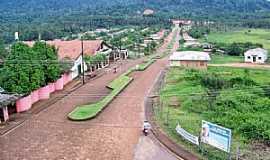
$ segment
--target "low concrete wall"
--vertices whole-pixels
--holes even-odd
[[[55,92],[55,83],[49,83],[48,87],[49,85],[49,89],[50,91],[48,92],[52,93]]]
[[[18,113],[21,112],[23,112],[29,110],[32,106],[33,104],[41,100],[45,100],[50,98],[50,94],[54,92],[59,90],[63,90],[64,86],[73,80],[72,75],[72,73],[66,73],[62,75],[60,79],[59,79],[54,83],[50,83],[47,85],[34,91],[28,96],[21,98],[16,101],[16,109]]]
[[[31,107],[32,106],[31,95],[29,95],[27,96],[22,98],[16,101],[16,108],[17,112],[23,112],[29,110]]]
[[[31,103],[33,104],[38,101],[39,101],[39,90],[34,90],[36,91],[31,92],[30,96],[31,94]]]
[[[55,82],[55,90],[58,90],[56,91],[61,90],[62,90],[64,86],[64,83],[63,78],[64,80],[63,76]]]
[[[39,100],[44,100],[49,99],[50,95],[50,86],[48,85],[46,86],[45,86],[39,89]]]

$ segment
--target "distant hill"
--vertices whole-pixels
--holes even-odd
[[[126,14],[134,14],[138,9],[142,12],[149,7],[160,12],[158,13],[170,13],[170,15],[184,15],[189,16],[204,15],[213,16],[223,14],[252,13],[258,13],[270,11],[270,2],[266,0],[26,0],[2,0],[0,3],[0,8],[1,18],[8,18],[12,19],[14,17],[30,17],[34,18],[50,16],[60,16],[67,15],[73,13],[77,13],[86,12],[90,14],[116,14],[120,11]]]
[[[205,19],[224,21],[233,21],[237,22],[241,20],[250,20],[251,26],[255,23],[251,21],[261,21],[260,24],[267,25],[270,23],[270,2],[266,0],[0,0],[0,38],[2,37],[7,41],[11,41],[13,37],[13,32],[17,30],[25,33],[22,35],[28,35],[23,39],[35,39],[37,34],[36,32],[48,32],[45,37],[47,36],[53,38],[55,34],[58,37],[71,32],[72,33],[82,31],[94,27],[104,27],[116,25],[148,25],[161,23],[162,24],[168,23],[167,20],[173,18],[183,18],[204,20]],[[154,16],[140,17],[145,10],[151,8],[154,12]]]

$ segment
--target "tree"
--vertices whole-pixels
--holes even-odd
[[[22,94],[26,94],[39,87],[45,83],[44,78],[44,74],[41,66],[38,60],[37,60],[39,55],[35,52],[28,46],[22,43],[17,43],[12,46],[10,55],[9,55],[4,63],[3,69],[1,70],[1,74],[0,81],[1,85],[5,90],[9,92],[13,92]]]
[[[33,47],[33,50],[38,53],[40,64],[41,62],[42,66],[45,75],[45,79],[46,83],[53,82],[59,78],[61,70],[60,68],[60,64],[58,60],[57,53],[55,47],[45,44],[47,43],[41,42],[36,42]]]
[[[8,54],[7,50],[5,48],[4,42],[0,37],[0,59],[2,60],[6,58]]]

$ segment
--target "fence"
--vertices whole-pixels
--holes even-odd
[[[204,159],[217,159],[224,160],[222,159],[243,160],[252,160],[265,159],[269,158],[270,149],[263,145],[259,143],[260,144],[255,145],[255,149],[249,147],[234,141],[232,141],[232,148],[229,154],[206,144],[200,143],[200,145],[198,146],[194,144],[190,143],[180,136],[176,131],[176,127],[178,123],[185,123],[183,122],[179,122],[178,116],[183,116],[182,113],[175,113],[171,106],[164,101],[163,100],[161,95],[161,91],[166,83],[165,79],[168,69],[165,69],[161,74],[159,78],[156,82],[150,96],[150,102],[152,107],[153,117],[152,121],[156,124],[158,124],[161,129],[166,132],[166,133],[173,141],[182,146],[187,150],[192,153],[199,155],[199,158]],[[201,123],[199,123],[199,126],[194,123],[194,127],[200,128],[192,134],[199,137],[200,133]],[[193,121],[194,117],[186,117],[188,121]],[[191,124],[190,128],[193,127]]]

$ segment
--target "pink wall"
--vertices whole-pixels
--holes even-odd
[[[16,109],[18,113],[21,112],[22,112],[26,111],[30,109],[32,105],[31,99],[31,95],[29,95],[27,96],[22,98],[16,101]]]
[[[72,73],[68,73],[68,82],[71,82],[73,80],[72,75]]]
[[[72,81],[72,74],[70,73],[66,74],[62,75],[63,76],[54,83],[49,83],[48,85],[31,92],[31,94],[16,101],[16,108],[17,112],[23,112],[29,110],[34,103],[39,101],[40,100],[50,99],[50,93],[52,93],[56,91],[57,90],[62,90],[64,86],[65,85],[71,81]]]
[[[45,86],[39,89],[39,99],[42,100],[49,99],[50,95],[50,88],[48,84],[47,86]]]
[[[63,76],[55,82],[55,90],[62,90],[64,85],[63,80],[64,79]]]
[[[32,92],[31,95],[31,100],[32,104],[33,104],[38,101],[39,101],[39,90],[36,90]]]
[[[55,83],[49,83],[50,93],[56,92],[55,91]]]
[[[65,86],[68,82],[68,74],[66,73],[62,75],[63,79],[63,83]]]
[[[69,83],[71,80],[72,82],[72,74],[70,73],[66,73],[62,75],[63,79],[63,84],[65,85]]]

